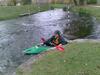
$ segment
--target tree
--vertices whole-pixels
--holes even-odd
[[[17,1],[16,3],[16,0],[8,0],[8,1],[7,5],[12,6],[12,5],[16,5]]]
[[[78,4],[77,0],[73,0],[74,4],[77,5],[78,5]]]
[[[87,0],[73,0],[74,4],[77,5],[85,5],[87,2]]]
[[[12,0],[13,4],[16,5],[16,0]]]

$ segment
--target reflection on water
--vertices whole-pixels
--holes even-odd
[[[22,51],[26,48],[28,48],[32,46],[34,44],[40,43],[40,38],[43,37],[46,39],[52,35],[55,30],[59,30],[62,31],[66,23],[67,22],[65,18],[66,18],[67,13],[64,12],[60,9],[55,9],[57,10],[53,10],[45,12],[40,13],[26,17],[15,19],[14,20],[2,21],[0,23],[0,75],[11,75],[11,74],[15,69],[16,67],[29,58],[29,56],[25,56]]]

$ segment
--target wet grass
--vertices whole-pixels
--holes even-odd
[[[29,70],[25,71],[23,71],[19,69],[17,71],[17,75],[100,75],[100,43],[93,43],[85,42],[83,43],[72,43],[65,46],[65,50],[64,52],[60,52],[56,50],[47,54],[40,59],[42,60],[37,60],[35,63],[31,64],[31,68]],[[24,67],[27,68],[29,67]]]

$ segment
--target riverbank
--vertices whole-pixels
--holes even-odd
[[[36,5],[28,5],[14,6],[0,6],[0,20],[6,20],[16,18],[20,16],[28,15],[36,13],[41,11],[45,11],[53,8],[60,8],[64,7],[64,4],[51,4],[49,5],[41,5],[40,7]]]
[[[73,41],[67,45],[65,46],[65,50],[64,52],[60,52],[56,50],[43,53],[31,58],[26,62],[20,66],[17,70],[16,74],[14,75],[34,75],[32,74],[37,75],[96,75],[100,74],[100,63],[99,65],[100,61],[99,59],[100,53],[100,40],[96,41],[98,40],[85,40],[81,39],[83,40],[77,40]]]
[[[92,5],[89,5],[85,6],[75,7],[74,11],[75,10],[76,11],[80,8],[86,9],[86,11],[90,13],[92,16],[96,17],[97,20],[100,21],[100,6]]]
[[[4,20],[16,18],[22,15],[22,17],[25,13],[27,15],[36,13],[42,11],[44,11],[55,8],[62,8],[66,6],[65,4],[50,4],[48,5],[43,5],[39,7],[35,5],[29,5],[15,6],[0,6],[0,20]],[[100,10],[100,7],[90,6],[79,6],[86,9],[94,16],[99,20],[100,20],[100,12],[99,14]],[[75,7],[75,10],[78,8],[80,7]]]
[[[49,7],[44,5],[45,6],[37,7],[39,6],[29,5],[24,5],[22,6],[0,6],[0,20],[4,20],[16,18],[20,16],[22,15],[20,14],[26,14],[24,13],[31,14],[36,13],[41,11],[45,11],[49,9]]]

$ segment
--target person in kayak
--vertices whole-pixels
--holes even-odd
[[[60,44],[62,44],[63,45],[69,43],[66,41],[65,40],[61,34],[62,33],[58,30],[57,30],[55,31],[53,36],[43,43],[43,45],[50,46],[56,46]]]

